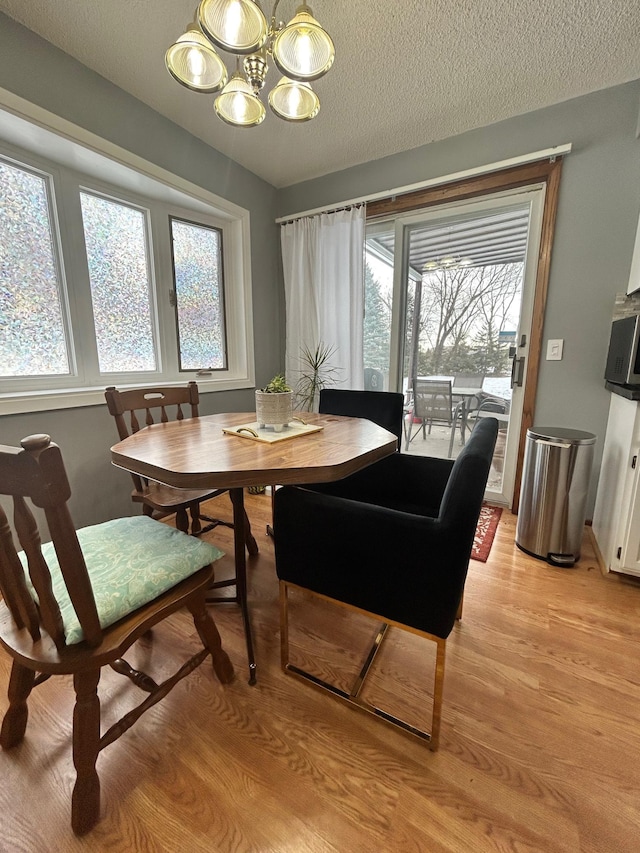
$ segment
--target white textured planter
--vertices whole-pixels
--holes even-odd
[[[256,418],[259,428],[270,426],[276,431],[281,431],[283,427],[287,426],[293,417],[293,392],[268,393],[257,389],[255,393],[256,401]]]

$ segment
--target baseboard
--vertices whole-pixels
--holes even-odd
[[[610,573],[602,554],[595,536],[592,525],[588,523],[585,524],[594,552],[598,566],[603,576],[608,576]]]

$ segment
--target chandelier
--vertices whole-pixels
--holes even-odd
[[[473,259],[469,257],[464,257],[449,255],[438,259],[433,259],[426,261],[422,268],[424,272],[432,272],[436,271],[454,269],[471,266],[473,263]]]
[[[257,0],[201,0],[197,8],[194,21],[167,51],[165,58],[168,71],[178,82],[195,92],[208,93],[220,92],[214,103],[215,112],[223,121],[233,126],[254,127],[265,119],[266,109],[259,95],[264,86],[271,58],[283,76],[269,92],[267,101],[275,115],[290,122],[308,121],[316,116],[320,108],[320,102],[310,83],[324,75],[333,63],[335,51],[332,39],[315,19],[309,6],[303,1],[288,24],[276,21],[276,11],[280,0],[275,0],[269,24]],[[228,78],[227,69],[216,48],[235,55],[236,71]]]

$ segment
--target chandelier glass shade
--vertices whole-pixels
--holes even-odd
[[[197,20],[204,34],[220,49],[240,55],[247,55],[261,48],[266,42],[269,30],[265,15],[254,0],[202,0],[197,10]]]
[[[314,118],[319,112],[321,102],[309,83],[327,73],[333,63],[335,51],[332,39],[314,17],[310,8],[303,1],[288,24],[277,22],[276,13],[280,0],[275,1],[269,24],[257,0],[201,0],[195,15],[195,20],[167,51],[165,58],[168,71],[182,85],[196,92],[211,93],[221,91],[214,104],[216,114],[228,124],[245,127],[257,126],[265,119],[265,107],[259,96],[265,84],[271,58],[284,77],[269,91],[268,102],[274,114],[289,122],[303,122]],[[237,65],[236,72],[228,79],[226,67],[215,48],[234,54]]]
[[[227,83],[227,70],[221,59],[196,24],[191,24],[184,35],[180,36],[167,52],[166,57],[166,65],[171,75],[184,86],[198,92],[211,93],[218,91]]]
[[[293,81],[283,77],[280,81],[270,92],[268,98],[270,107],[277,116],[289,121],[305,121],[314,118],[320,109],[320,103],[317,95],[308,83]]]
[[[291,22],[276,34],[273,44],[273,55],[275,64],[283,74],[295,80],[307,82],[317,79],[325,74],[332,66],[335,54],[333,43],[328,35],[313,17],[308,6],[302,5]]]
[[[266,111],[264,105],[254,93],[252,87],[240,72],[235,72],[229,82],[215,102],[214,106],[216,114],[224,121],[229,124],[245,127],[252,127],[261,123],[265,119]]]

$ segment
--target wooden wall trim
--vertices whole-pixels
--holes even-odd
[[[528,352],[525,390],[512,505],[512,512],[517,514],[519,502],[525,442],[527,429],[533,425],[538,376],[542,352],[544,320],[550,273],[551,257],[557,212],[562,161],[560,158],[552,165],[546,183],[546,187],[535,290],[530,343]]]
[[[402,195],[367,203],[367,220],[400,214],[412,211],[542,183],[546,186],[535,289],[531,331],[527,361],[525,390],[517,459],[513,499],[511,509],[515,515],[518,509],[526,433],[533,423],[539,369],[541,358],[544,320],[549,281],[551,258],[558,204],[562,157],[551,160],[545,160],[510,168],[484,175],[467,178],[447,184],[423,189]]]
[[[540,161],[487,174],[463,179],[447,184],[430,187],[390,198],[367,203],[367,220],[393,214],[398,214],[455,201],[463,200],[496,192],[500,192],[546,181],[556,165],[561,162],[560,158],[554,161]]]

